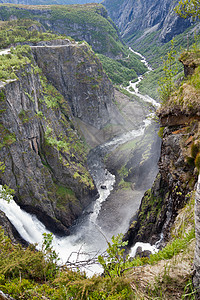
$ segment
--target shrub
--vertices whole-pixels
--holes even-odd
[[[199,151],[199,145],[200,144],[193,142],[191,146],[191,156],[195,159]]]
[[[199,172],[200,168],[200,152],[199,152],[196,157],[195,160],[195,166],[198,170]]]

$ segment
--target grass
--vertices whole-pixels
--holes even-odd
[[[13,49],[11,54],[0,55],[0,79],[1,81],[5,81],[11,79],[17,79],[16,71],[17,71],[21,68],[25,67],[29,62],[30,64],[30,58],[29,60],[28,54],[30,51],[30,47],[28,46],[17,46],[15,50],[14,51]]]
[[[3,49],[15,44],[20,43],[24,43],[30,42],[35,43],[41,41],[51,40],[58,39],[65,39],[66,37],[67,36],[55,34],[51,32],[43,32],[43,29],[40,23],[36,21],[32,20],[22,19],[18,19],[20,20],[5,21],[0,24],[0,49]]]
[[[128,51],[127,52],[127,58],[115,60],[105,56],[106,55],[99,54],[98,57],[102,63],[104,69],[107,74],[114,84],[126,86],[128,85],[130,80],[135,79],[137,79],[138,75],[143,73],[147,70],[145,66],[143,65],[138,57]]]
[[[175,108],[177,108],[181,111],[188,114],[193,114],[198,111],[199,104],[200,90],[200,66],[198,66],[195,70],[194,74],[185,79],[178,88],[174,92],[166,103],[162,105],[159,111],[164,114],[167,108],[167,111],[172,110]],[[190,56],[194,56],[194,52],[188,52],[187,54],[188,58],[187,57],[188,60]]]

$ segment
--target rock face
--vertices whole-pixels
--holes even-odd
[[[68,101],[71,107],[72,112],[74,116],[79,118],[83,121],[97,128],[101,128],[109,123],[110,119],[115,113],[116,110],[113,104],[112,100],[114,100],[114,93],[113,86],[104,72],[101,64],[93,52],[84,43],[79,45],[66,42],[66,45],[58,46],[52,44],[52,42],[46,42],[32,48],[35,59],[38,65],[42,70],[49,82],[53,84],[56,88]]]
[[[100,127],[109,121],[109,109],[112,105],[112,99],[113,95],[112,86],[103,72],[101,66],[89,49],[84,45],[72,44],[68,40],[64,45],[59,46],[55,41],[56,47],[47,47],[46,51],[42,45],[32,49],[37,62],[37,55],[41,54],[40,59],[41,65],[49,76],[49,82],[32,58],[32,63],[25,66],[18,71],[18,79],[9,81],[1,84],[1,101],[0,128],[1,132],[0,149],[0,161],[6,165],[5,172],[0,175],[1,183],[9,185],[15,190],[16,202],[27,211],[36,214],[41,221],[52,231],[59,234],[69,234],[68,229],[83,210],[92,200],[98,194],[87,168],[85,147],[78,134],[78,129],[68,101],[71,106],[76,117],[82,117],[86,122],[91,123],[95,126]],[[65,97],[62,96],[52,84],[58,87]],[[98,77],[100,88],[95,87]],[[50,67],[45,68],[45,61]],[[70,76],[76,81],[72,83]],[[103,123],[99,122],[102,116]],[[92,122],[91,116],[95,119]],[[82,102],[81,93],[83,97]]]
[[[162,142],[160,159],[158,164],[159,166],[159,172],[152,188],[145,193],[140,206],[137,220],[132,223],[126,237],[129,241],[130,246],[138,241],[154,243],[160,239],[162,232],[163,236],[163,242],[168,240],[170,236],[170,228],[174,221],[178,211],[181,208],[185,205],[191,191],[193,190],[195,181],[197,180],[197,176],[194,172],[194,167],[187,164],[185,160],[187,158],[183,148],[189,146],[188,141],[190,134],[186,132],[186,129],[179,131],[180,127],[177,125],[175,126],[167,126],[164,132]]]
[[[0,225],[1,227],[4,231],[5,235],[9,237],[13,243],[21,243],[21,244],[26,246],[27,244],[27,242],[21,238],[21,237],[18,232],[17,232],[15,228],[10,222],[6,216],[1,210],[0,212]]]
[[[190,197],[198,178],[198,167],[196,159],[199,152],[198,144],[199,136],[199,93],[189,85],[185,84],[178,90],[158,112],[162,128],[162,140],[160,160],[158,164],[159,168],[159,172],[155,181],[151,189],[146,192],[142,200],[137,216],[132,223],[125,237],[129,242],[129,247],[137,241],[154,243],[160,239],[160,247],[170,238],[170,230],[178,212],[186,203]],[[199,244],[197,241],[196,252],[196,273],[195,282],[199,283]],[[199,216],[198,193],[197,191],[196,210],[196,224],[197,238],[199,234]],[[190,95],[192,98],[192,104],[188,110],[190,99]],[[181,96],[182,103],[178,102]],[[189,89],[191,95],[187,93]]]
[[[190,20],[184,20],[177,16],[173,10],[177,4],[178,0],[172,2],[171,0],[155,0],[157,1],[149,0],[125,0],[117,4],[115,0],[105,0],[103,3],[107,9],[111,17],[120,29],[122,33],[123,37],[127,38],[130,41],[139,32],[141,36],[143,32],[144,36],[145,35],[150,32],[159,31],[159,37],[160,41],[164,42],[168,42],[170,40],[176,35],[183,32],[187,27],[191,25]]]

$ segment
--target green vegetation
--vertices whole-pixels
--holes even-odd
[[[193,18],[198,17],[200,17],[200,1],[198,0],[180,0],[178,4],[176,8],[175,7],[175,12],[179,14],[181,17],[186,18],[192,16]]]
[[[86,160],[86,149],[84,145],[79,138],[71,128],[69,128],[67,133],[65,134],[61,132],[57,136],[51,127],[48,126],[45,133],[45,141],[46,145],[51,147],[55,149],[59,152],[59,157],[60,163],[67,167],[69,171],[76,180],[77,178],[79,182],[83,184],[89,188],[94,188],[94,185],[90,175],[84,165]],[[64,122],[67,122],[67,119],[63,119]],[[71,197],[74,198],[76,197]]]
[[[127,246],[128,242],[123,242],[122,240],[123,236],[124,235],[120,234],[119,235],[115,237],[113,235],[112,240],[112,245],[111,243],[107,241],[108,247],[106,251],[108,255],[105,259],[102,255],[98,256],[98,260],[99,262],[102,266],[104,270],[104,274],[105,276],[109,276],[111,278],[117,276],[122,276],[125,270],[126,262],[125,264],[124,253],[125,249],[122,247]]]
[[[167,58],[163,60],[163,66],[164,76],[160,78],[159,83],[158,81],[159,86],[158,93],[159,91],[160,98],[163,103],[166,102],[169,98],[175,87],[174,79],[177,74],[178,70],[176,64],[175,65],[176,56],[176,52],[174,48],[174,43],[172,39],[171,44],[171,49],[167,54]],[[173,65],[173,69],[172,67]]]
[[[135,78],[136,79],[138,74],[142,74],[147,70],[143,63],[141,63],[140,58],[136,55],[128,50],[127,46],[124,46],[119,39],[117,30],[111,19],[108,18],[104,6],[95,4],[81,5],[62,6],[62,8],[58,6],[52,6],[48,7],[48,18],[46,15],[46,7],[40,7],[40,10],[36,10],[38,7],[28,7],[20,6],[20,9],[14,5],[1,5],[0,17],[5,20],[8,20],[11,15],[20,19],[12,21],[4,21],[0,23],[1,32],[0,33],[0,48],[4,48],[17,43],[26,43],[28,42],[35,43],[43,40],[62,39],[67,37],[64,35],[56,35],[48,30],[52,27],[47,27],[46,22],[47,18],[51,24],[58,21],[63,23],[62,29],[58,26],[56,32],[71,34],[75,39],[80,40],[80,27],[84,27],[84,32],[81,33],[81,39],[87,39],[87,30],[89,30],[90,37],[90,44],[95,52],[102,54],[99,57],[103,65],[104,69],[113,83],[127,85],[129,81]],[[74,23],[79,29],[74,31]],[[116,59],[112,59],[106,56],[116,57]],[[15,77],[13,72],[11,79],[17,78]],[[39,24],[35,19],[40,20]],[[2,75],[6,78],[6,73]],[[43,32],[45,27],[46,32]]]
[[[195,238],[194,228],[188,230],[189,226],[193,226],[194,222],[193,210],[194,208],[194,196],[191,199],[181,213],[177,221],[178,227],[172,232],[173,240],[164,248],[160,252],[144,258],[137,257],[131,260],[128,256],[124,258],[124,247],[128,243],[122,241],[122,234],[113,237],[111,242],[107,241],[108,247],[106,256],[99,256],[98,260],[104,269],[104,277],[96,275],[88,279],[84,272],[70,270],[65,266],[58,266],[58,257],[52,247],[52,240],[53,238],[51,234],[44,234],[44,238],[42,251],[36,250],[35,246],[31,245],[27,248],[14,244],[6,237],[0,228],[0,290],[9,294],[16,299],[40,299],[44,298],[51,299],[57,299],[96,300],[108,299],[113,300],[144,299],[153,299],[149,296],[152,295],[158,299],[162,299],[161,294],[169,290],[173,287],[170,275],[170,268],[174,269],[174,265],[179,260],[178,255],[182,255],[185,265],[185,255],[188,255],[188,249]],[[150,264],[152,268],[162,260],[166,261],[164,268],[164,275],[162,272],[163,267],[160,267],[160,279],[156,278],[153,287],[148,284],[143,284],[141,289],[137,272],[141,270],[144,278],[146,277],[145,269]],[[184,296],[190,292],[193,296],[196,292],[191,288],[190,277],[178,278],[182,281],[179,287],[176,286],[177,293]],[[58,187],[58,194],[62,194],[71,193],[71,191]],[[171,280],[166,283],[166,279]],[[141,267],[137,270],[137,266]]]
[[[12,50],[11,54],[0,55],[0,80],[3,81],[11,79],[17,79],[16,71],[22,68],[30,62],[30,60],[27,56],[27,54],[30,50],[30,47],[28,46],[17,46],[15,50]]]
[[[57,185],[56,187],[57,203],[57,207],[59,207],[65,209],[66,205],[66,204],[71,203],[76,203],[78,207],[80,205],[79,202],[78,202],[74,192],[69,188],[63,186]]]
[[[1,132],[0,139],[0,149],[5,146],[7,147],[8,146],[12,144],[16,141],[16,137],[14,133],[11,132],[1,124],[0,125],[0,134]]]
[[[69,269],[65,266],[58,267],[58,259],[57,255],[52,248],[52,234],[44,235],[43,251],[36,251],[35,246],[31,245],[25,249],[19,245],[13,245],[9,239],[4,235],[2,230],[0,230],[0,290],[9,294],[16,299],[40,299],[44,298],[51,299],[81,299],[85,300],[89,299],[94,300],[108,299],[113,300],[144,299],[137,296],[139,288],[133,289],[132,280],[130,272],[134,266],[144,266],[144,264],[149,264],[153,265],[163,259],[169,259],[180,253],[185,253],[186,249],[194,238],[194,229],[183,237],[175,239],[173,242],[157,254],[151,255],[150,259],[146,258],[136,258],[133,260],[124,260],[123,255],[124,249],[120,248],[127,243],[122,242],[121,235],[112,238],[112,242],[107,249],[108,258],[98,257],[105,270],[103,278],[99,274],[87,279],[85,274],[78,271],[76,272]],[[142,295],[150,293],[150,287],[148,286],[143,286]],[[163,287],[158,285],[156,291],[151,289],[151,292],[160,293]],[[188,283],[188,278],[185,278],[185,284],[182,288],[182,294],[185,294],[184,288]]]
[[[64,266],[59,268],[57,264],[57,255],[53,250],[51,245],[52,239],[51,235],[44,235],[43,251],[36,251],[35,247],[32,245],[25,249],[18,245],[13,245],[9,239],[4,235],[2,229],[0,232],[0,288],[4,293],[8,293],[17,299],[40,299],[44,298],[61,300],[68,299],[100,299],[108,299],[113,300],[118,299],[125,300],[130,299],[131,292],[131,288],[127,279],[123,278],[115,278],[111,281],[110,279],[95,275],[92,278],[88,279],[84,273],[71,271]]]
[[[29,121],[28,112],[24,110],[21,110],[19,114],[19,117],[23,123],[25,123]]]
[[[122,59],[117,59],[115,60],[105,56],[106,55],[98,54],[98,57],[101,61],[104,69],[110,79],[111,79],[114,84],[123,84],[121,85],[126,86],[128,85],[130,80],[135,79],[136,79],[139,74],[143,74],[147,69],[141,62],[138,57],[137,57],[132,53],[129,51],[127,51],[127,57]]]
[[[188,156],[186,159],[188,164],[193,166],[197,168],[198,172],[200,171],[200,146],[199,141],[196,141],[192,143],[191,148],[191,156]]]
[[[194,71],[194,73],[183,80],[182,81],[180,85],[174,91],[166,103],[162,105],[160,111],[164,112],[166,108],[170,109],[177,108],[181,111],[185,113],[187,112],[189,114],[193,113],[193,114],[197,112],[199,108],[200,85],[200,79],[199,75],[200,69],[199,63],[200,65],[200,53],[199,49],[194,51],[189,51],[185,52],[181,55],[180,60],[189,68]]]
[[[56,32],[60,32],[65,34],[69,34],[78,41],[82,30],[81,40],[86,39],[87,33],[89,31],[91,44],[94,50],[101,53],[111,53],[115,56],[122,52],[123,53],[124,46],[119,39],[117,31],[114,24],[111,19],[107,17],[107,13],[105,9],[102,5],[98,4],[75,5],[51,6],[39,6],[39,10],[37,6],[26,6],[20,5],[20,9],[18,9],[19,6],[8,4],[1,4],[0,18],[3,20],[9,20],[10,16],[15,16],[20,19],[30,19],[39,21],[48,31],[47,18],[50,24],[62,23],[62,25],[58,24]],[[78,27],[77,31],[74,29],[75,23]]]
[[[4,184],[0,189],[0,197],[4,199],[9,202],[12,198],[12,195],[16,194],[15,193],[15,191],[8,186]],[[5,172],[5,168],[6,168],[5,164],[2,162],[0,162],[0,175]]]
[[[47,108],[56,109],[63,100],[63,96],[59,93],[53,85],[49,84],[45,76],[41,75],[40,74],[40,79],[43,89],[43,99],[47,106]]]
[[[18,20],[0,22],[0,49],[3,49],[10,46],[10,45],[14,45],[17,43],[26,43],[30,42],[35,43],[41,41],[51,40],[60,38],[61,39],[65,39],[66,37],[67,36],[55,34],[49,31],[45,32],[44,33],[41,24],[36,21],[33,20],[21,19]]]
[[[159,88],[158,82],[160,78],[164,76],[164,72],[162,66],[163,58],[167,56],[167,54],[171,48],[171,41],[166,43],[162,43],[158,41],[158,37],[160,33],[160,31],[157,32],[149,33],[140,41],[138,51],[144,55],[153,68],[154,70],[144,75],[144,79],[139,84],[139,89],[142,94],[147,94],[153,98],[159,100],[158,88]],[[178,35],[174,38],[173,43],[174,50],[177,54],[176,56],[177,70],[178,76],[176,76],[176,80],[183,75],[183,68],[182,64],[178,60],[179,56],[183,51],[183,49],[187,49],[188,46],[192,49],[196,39],[197,44],[199,43],[199,39],[192,32],[194,26],[189,27],[184,33]],[[128,42],[133,41],[133,44],[137,37],[138,39],[143,32],[139,32],[129,37]],[[174,71],[174,67],[172,64],[172,71]]]

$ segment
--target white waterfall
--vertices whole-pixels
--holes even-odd
[[[61,263],[65,263],[69,259],[72,263],[78,259],[83,260],[89,259],[87,253],[97,253],[99,254],[107,249],[107,243],[101,231],[100,222],[98,222],[98,217],[101,210],[102,204],[108,197],[113,188],[115,181],[115,176],[108,172],[104,167],[101,157],[94,159],[93,162],[92,169],[90,170],[99,192],[99,198],[88,208],[80,219],[78,224],[73,228],[70,236],[64,237],[60,237],[54,236],[53,245],[55,250],[61,259]],[[36,217],[25,212],[17,205],[12,198],[9,202],[0,197],[0,210],[3,211],[22,237],[23,238],[30,243],[37,243],[39,248],[41,248],[43,239],[43,233],[50,233],[45,227]],[[122,144],[144,135],[146,127],[151,124],[151,121],[148,116],[143,122],[145,123],[137,130],[132,130],[123,134],[100,146],[99,147],[100,150],[116,147]],[[156,101],[148,96],[141,95],[137,88],[137,84],[143,79],[140,75],[136,83],[130,83],[130,85],[127,89],[132,93],[141,98],[145,101],[150,103],[156,107],[159,105]],[[101,271],[100,266],[95,265],[90,268],[94,272]],[[141,57],[143,63],[151,70],[151,69],[143,56],[138,53],[135,53]],[[129,90],[131,86],[134,90],[134,92]],[[77,259],[77,252],[85,254],[79,254]],[[88,270],[85,271],[89,274]],[[131,48],[130,50],[134,52]]]

